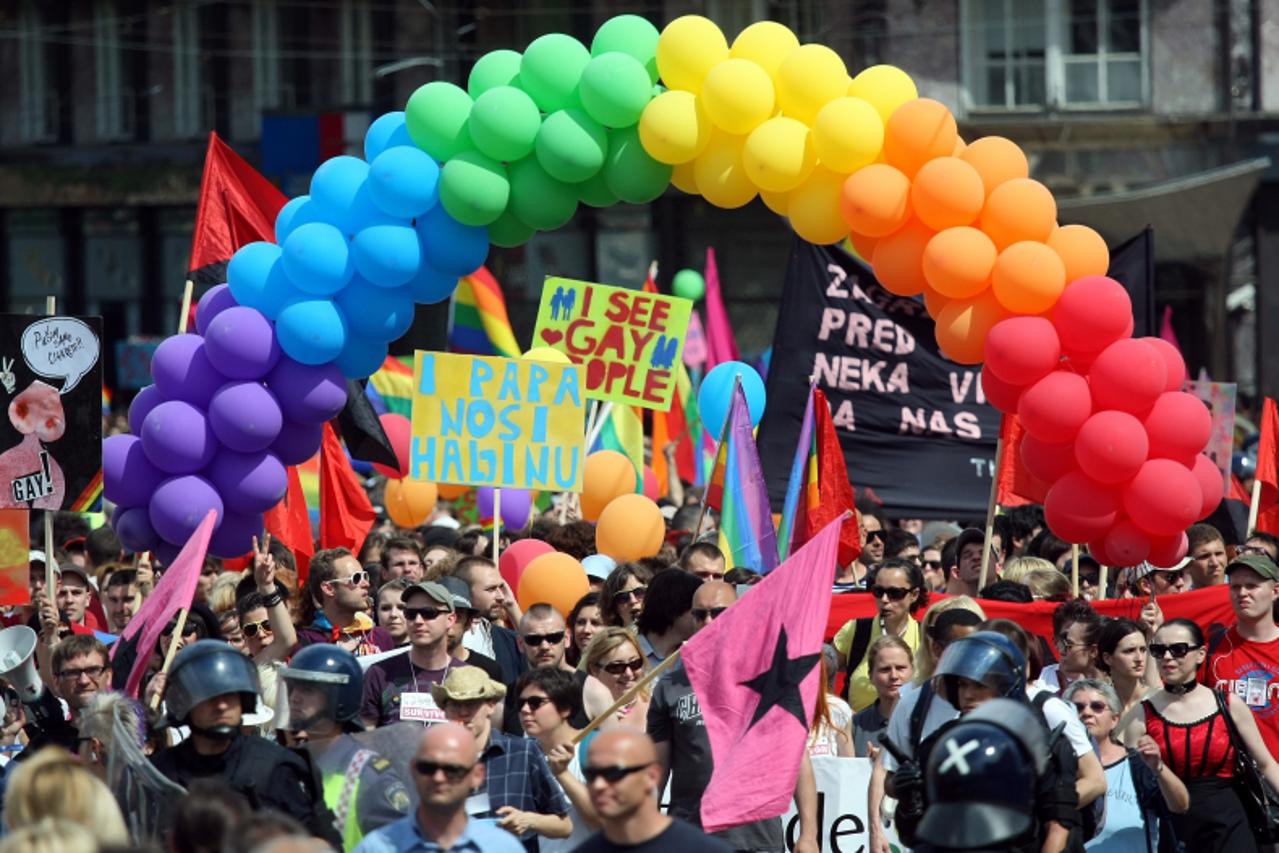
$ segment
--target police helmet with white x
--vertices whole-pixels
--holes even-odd
[[[986,685],[1002,698],[1025,699],[1026,659],[1018,647],[1004,635],[993,631],[979,631],[952,642],[945,650],[935,671],[933,685],[936,692],[958,708],[958,679],[964,678]]]
[[[931,752],[926,773],[928,808],[918,827],[916,838],[935,849],[958,850],[1003,849],[1032,840],[1037,830],[1034,818],[1036,783],[1048,764],[1047,735],[1043,723],[1028,704],[1008,699],[995,699],[982,705],[943,731]]]

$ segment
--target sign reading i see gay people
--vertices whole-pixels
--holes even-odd
[[[578,366],[517,359],[417,351],[415,357],[410,458],[410,476],[417,480],[465,485],[581,492],[584,421],[582,371]]]
[[[584,368],[586,397],[661,410],[669,409],[674,391],[675,367],[679,362],[693,303],[683,298],[554,277],[546,278],[534,334],[534,347],[547,346],[559,351]]]

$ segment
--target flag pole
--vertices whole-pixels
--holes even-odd
[[[1251,537],[1255,531],[1257,521],[1259,513],[1259,505],[1261,496],[1262,482],[1259,478],[1254,478],[1254,482],[1252,486],[1247,527],[1247,537]]]
[[[1071,549],[1071,553],[1072,569],[1071,573],[1072,593],[1072,598],[1078,598],[1080,593],[1079,588],[1079,568],[1080,546],[1077,544],[1072,544]]]
[[[495,566],[499,561],[499,546],[501,523],[501,488],[494,487],[493,526],[492,559]]]
[[[1109,566],[1102,564],[1099,571],[1099,587],[1097,597],[1098,600],[1103,600],[1107,598],[1108,579],[1108,574]]]
[[[672,665],[680,657],[680,650],[676,649],[635,684],[625,692],[606,710],[590,721],[588,725],[578,732],[572,741],[574,745],[578,744],[591,733],[611,718],[613,714],[632,701],[641,691],[655,680]]]
[[[732,402],[736,397],[737,391],[741,383],[741,373],[735,375],[733,390],[730,399],[730,405],[726,413],[724,423],[721,429],[719,441],[716,446],[715,460],[718,460],[721,449],[727,438],[732,412]],[[702,526],[708,507],[707,495],[704,490],[702,504],[697,523],[693,533],[693,540],[697,542],[700,537]],[[715,471],[715,464],[713,461],[711,472],[712,479]],[[706,487],[709,491],[709,481]]]
[[[607,401],[602,408],[598,410],[595,420],[588,434],[587,443],[588,448],[594,445],[605,423],[611,415],[614,404],[612,401]]]
[[[181,644],[181,640],[190,607],[183,607],[178,614],[177,621],[161,668],[157,674],[166,676],[171,667],[178,648]],[[156,691],[149,704],[151,712],[157,710],[161,699],[161,693]]]
[[[992,482],[988,499],[978,591],[986,586],[990,563],[990,545],[993,535],[993,524],[996,512],[999,487],[999,473],[1002,467],[1002,461],[1005,449],[1002,435],[997,441],[995,465],[992,475]]]
[[[56,602],[56,563],[54,547],[53,518],[55,509],[46,509],[43,513],[43,524],[44,542],[46,554],[45,569],[46,590],[51,602]],[[55,296],[49,294],[46,298],[46,314],[52,317],[57,315]]]
[[[187,279],[185,283],[179,318],[178,333],[182,334],[186,333],[188,326],[188,320],[193,294],[193,280]]]

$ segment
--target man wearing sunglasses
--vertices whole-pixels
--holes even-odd
[[[1181,593],[1187,589],[1186,568],[1190,561],[1187,557],[1174,567],[1166,568],[1157,567],[1148,562],[1141,563],[1135,570],[1131,586],[1134,597],[1143,598]]]
[[[311,558],[306,593],[319,607],[311,624],[297,630],[299,646],[304,647],[313,643],[334,643],[359,656],[391,651],[397,646],[395,640],[385,629],[375,625],[370,615],[369,576],[352,553],[346,548],[320,550]]]
[[[571,726],[581,729],[591,722],[582,708],[581,694],[588,677],[585,671],[579,670],[569,665],[566,659],[566,653],[570,639],[564,618],[555,608],[547,604],[539,603],[531,606],[523,615],[520,622],[519,644],[527,659],[530,670],[545,667],[560,669],[572,674],[578,695],[575,711],[568,721]],[[518,702],[507,701],[501,717],[503,731],[517,735],[524,734],[520,720]],[[507,686],[509,696],[515,696],[514,687],[515,681]]]

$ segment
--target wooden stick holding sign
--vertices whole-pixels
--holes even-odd
[[[611,706],[595,718],[576,735],[571,742],[575,745],[581,743],[586,737],[606,722],[619,710],[635,699],[643,689],[653,682],[674,663],[680,657],[680,650],[676,649],[617,699]]]
[[[1247,526],[1247,536],[1251,537],[1255,531],[1257,521],[1259,513],[1259,505],[1261,497],[1262,483],[1261,479],[1254,479],[1251,492],[1251,498]]]
[[[987,581],[991,557],[991,550],[990,543],[993,537],[993,525],[997,507],[997,501],[999,489],[999,473],[1005,448],[1002,435],[997,442],[994,468],[992,472],[992,482],[988,499],[978,590],[982,589],[987,585]]]
[[[56,562],[54,548],[53,521],[54,510],[44,510],[43,516],[44,542],[46,554],[45,568],[46,580],[46,589],[51,601],[56,601]],[[50,316],[56,316],[56,297],[51,295],[46,297],[46,313]]]
[[[183,607],[179,612],[173,633],[161,668],[157,675],[167,675],[172,665],[175,656],[182,641],[183,634],[189,611],[189,607]],[[157,710],[161,699],[161,692],[157,691],[152,697],[149,706],[151,711]]]
[[[1072,568],[1071,572],[1072,594],[1072,598],[1078,598],[1080,586],[1079,581],[1079,568],[1080,548],[1078,544],[1072,544],[1071,549],[1071,558]]]
[[[495,566],[499,564],[499,546],[501,527],[501,488],[493,488],[493,530],[492,553],[492,560]]]

